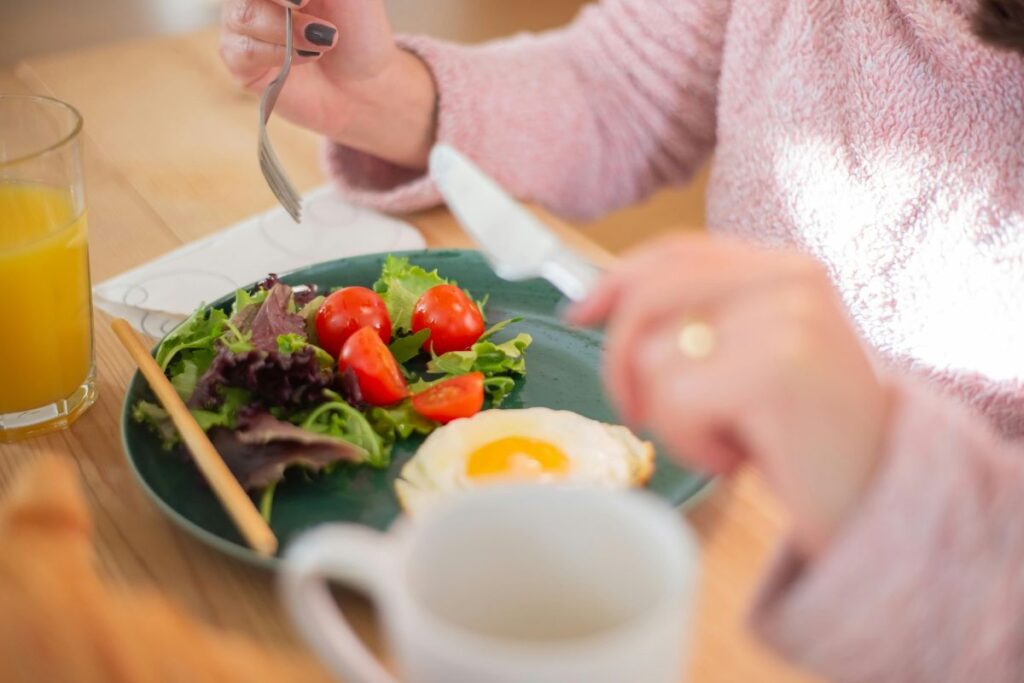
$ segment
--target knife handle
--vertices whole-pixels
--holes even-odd
[[[554,253],[542,266],[542,272],[543,276],[570,299],[574,301],[579,301],[585,298],[603,275],[603,271],[599,267],[570,250],[563,248]]]

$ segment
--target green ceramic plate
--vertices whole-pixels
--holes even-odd
[[[478,295],[490,294],[486,313],[492,322],[519,315],[525,319],[515,328],[530,333],[535,340],[528,352],[528,373],[502,407],[515,408],[540,406],[571,410],[599,421],[618,422],[605,399],[599,373],[601,333],[568,328],[559,321],[558,310],[563,298],[545,281],[510,283],[497,278],[476,251],[407,251],[413,263],[438,271]],[[323,522],[355,522],[383,530],[401,513],[391,484],[407,460],[414,454],[423,439],[413,438],[395,445],[391,467],[385,471],[361,467],[340,468],[330,475],[310,479],[294,473],[276,488],[271,525],[283,548],[297,533]],[[130,408],[139,398],[153,399],[145,382],[137,372],[128,389],[122,413],[122,433],[125,452],[142,484],[168,516],[199,539],[231,555],[256,564],[275,564],[252,553],[242,542],[225,513],[190,463],[161,449],[158,439],[130,419]],[[372,285],[379,273],[384,255],[370,255],[321,264],[291,273],[281,279],[290,284],[316,283],[322,290],[348,285]],[[682,504],[703,489],[708,480],[679,468],[658,454],[656,470],[647,488],[674,504]],[[226,309],[234,296],[227,296],[212,305]]]

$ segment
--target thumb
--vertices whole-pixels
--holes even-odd
[[[382,0],[310,0],[303,10],[325,20],[337,28],[338,38],[335,47],[326,53],[319,63],[330,76],[345,80],[358,80],[370,78],[379,74],[390,62],[397,50],[387,12]]]

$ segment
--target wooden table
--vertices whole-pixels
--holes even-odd
[[[53,95],[78,106],[87,121],[85,145],[93,275],[97,282],[274,204],[255,162],[255,100],[232,85],[217,60],[215,35],[210,31],[176,38],[119,45],[32,60],[0,74],[0,92],[33,92]],[[108,316],[97,312],[95,333],[100,400],[68,431],[0,448],[0,486],[5,486],[26,463],[46,452],[66,453],[77,463],[96,519],[98,558],[103,573],[113,582],[155,585],[206,621],[269,643],[296,643],[275,598],[271,576],[226,557],[197,542],[170,523],[143,494],[129,470],[117,435],[120,407],[133,366],[110,332]],[[695,682],[808,681],[765,653],[743,630],[742,614],[760,567],[784,523],[756,476],[745,474],[719,488],[690,515],[704,548],[704,570],[690,680]],[[300,187],[307,189],[325,181],[317,161],[317,141],[310,133],[279,123],[273,133],[278,152]],[[469,242],[444,209],[408,216],[434,247],[464,246]],[[368,638],[376,643],[371,609],[359,599],[346,598],[345,605]],[[573,230],[572,239],[598,259],[609,255]]]

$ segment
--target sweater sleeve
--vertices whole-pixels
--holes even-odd
[[[999,438],[981,419],[919,387],[900,388],[881,470],[861,509],[823,556],[808,564],[802,563],[788,544],[781,548],[750,614],[755,631],[784,655],[831,680],[850,682],[905,681],[984,681],[988,683],[1019,681],[1024,670],[1024,526],[1024,444]]]
[[[437,138],[465,152],[518,197],[537,202],[558,213],[575,218],[588,218],[640,199],[662,185],[682,182],[695,172],[714,146],[716,95],[729,2],[722,0],[606,0],[583,10],[571,26],[547,33],[523,35],[477,46],[460,46],[422,37],[401,37],[401,46],[421,57],[433,74],[439,94]],[[345,193],[356,202],[395,211],[417,210],[438,203],[441,199],[427,177],[347,147],[327,145],[327,166]]]

